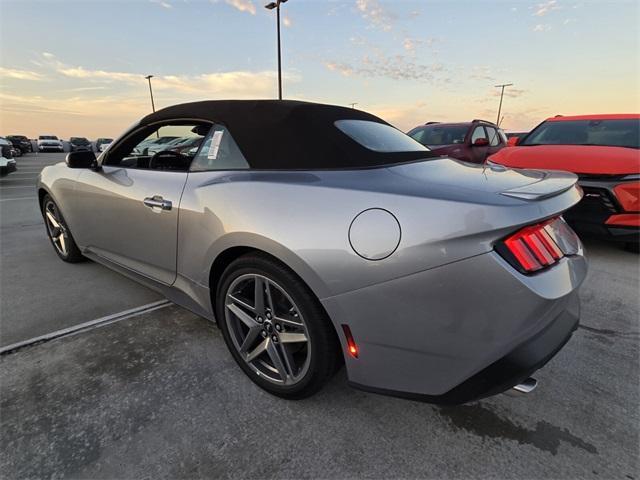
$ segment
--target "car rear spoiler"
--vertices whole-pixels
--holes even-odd
[[[576,185],[578,178],[576,174],[560,171],[544,171],[544,177],[538,181],[521,187],[517,187],[500,193],[506,196],[525,200],[536,201],[552,197],[560,194],[570,189]]]

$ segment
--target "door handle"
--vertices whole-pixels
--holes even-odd
[[[151,208],[159,208],[163,210],[172,210],[172,202],[168,200],[164,200],[161,196],[157,195],[152,197],[148,197],[143,200],[144,205]]]

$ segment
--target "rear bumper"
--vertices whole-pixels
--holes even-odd
[[[557,354],[569,340],[579,324],[579,300],[575,297],[576,305],[573,310],[565,310],[541,331],[489,366],[479,372],[444,394],[432,396],[374,388],[352,382],[348,382],[352,387],[374,393],[393,396],[431,403],[449,405],[461,404],[498,394],[510,389],[525,380],[542,367]]]
[[[579,320],[579,302],[577,290],[586,276],[587,264],[582,254],[564,258],[551,268],[535,275],[521,275],[494,251],[412,275],[321,300],[336,328],[345,323],[349,326],[359,350],[358,359],[344,354],[350,384],[364,390],[436,403],[457,404],[500,393],[516,385],[550,360],[569,339]],[[341,334],[341,328],[337,328],[345,351],[346,341]]]
[[[45,145],[41,145],[37,148],[41,151],[59,151],[59,152],[63,151],[63,147],[61,146]]]

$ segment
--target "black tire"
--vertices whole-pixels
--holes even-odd
[[[305,398],[317,392],[337,371],[342,359],[339,342],[331,321],[315,296],[307,286],[296,274],[283,264],[264,254],[252,253],[238,258],[224,270],[216,291],[216,316],[226,344],[236,362],[248,377],[256,384],[271,394],[284,398],[294,400]],[[276,283],[283,288],[295,303],[304,320],[310,345],[309,364],[305,374],[293,385],[277,385],[262,377],[251,368],[234,345],[226,318],[225,305],[226,294],[233,282],[239,277],[246,274],[260,275]]]
[[[77,263],[85,261],[86,259],[82,254],[75,241],[66,223],[62,214],[57,205],[47,193],[42,200],[41,209],[45,224],[47,235],[53,247],[56,254],[64,261],[70,263]],[[65,235],[65,247],[66,253],[61,250],[54,239],[51,226],[46,215],[47,208],[52,205],[56,213],[56,219],[60,224]]]

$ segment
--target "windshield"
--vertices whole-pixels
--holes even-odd
[[[46,136],[39,136],[39,139],[42,140],[57,140],[59,139],[55,136],[48,136],[44,135]]]
[[[409,135],[423,145],[434,146],[457,144],[463,144],[467,132],[469,128],[468,125],[445,125],[435,124],[415,128],[409,132]]]
[[[381,123],[364,120],[353,120],[339,120],[335,122],[337,128],[367,149],[377,152],[404,152],[429,151],[425,147],[394,127]]]
[[[70,140],[71,143],[82,144],[84,144],[89,143],[87,139],[83,137],[71,137]]]
[[[550,121],[544,122],[531,132],[520,145],[581,145],[614,146],[636,148],[640,148],[640,119],[608,119],[606,120],[582,120]]]

